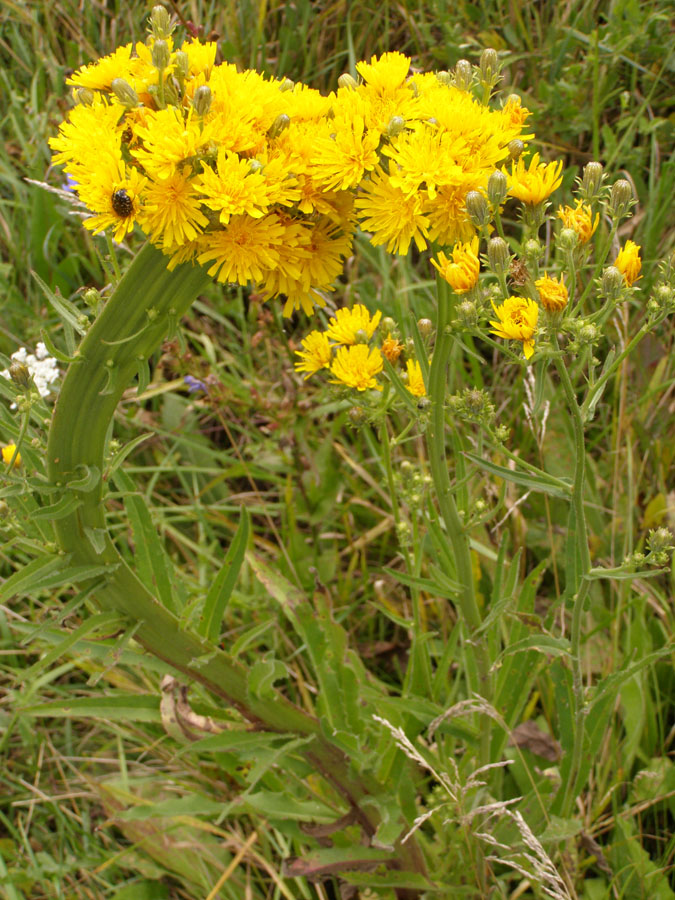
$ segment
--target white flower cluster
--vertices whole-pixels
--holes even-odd
[[[24,346],[11,355],[12,361],[26,365],[37,389],[42,397],[48,396],[50,392],[50,385],[59,378],[60,372],[55,359],[50,356],[44,343],[38,342],[35,354],[29,354]],[[11,378],[9,370],[0,371],[0,377]]]

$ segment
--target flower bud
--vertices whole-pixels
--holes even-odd
[[[450,86],[452,83],[452,77],[448,71],[442,70],[435,73],[438,81],[445,86]]]
[[[579,330],[578,333],[578,339],[581,344],[594,344],[599,340],[600,332],[595,324],[586,322]]]
[[[466,209],[470,219],[474,225],[480,227],[488,224],[491,217],[487,202],[484,196],[479,191],[469,191],[466,196]]]
[[[488,200],[493,207],[497,207],[505,200],[508,189],[508,183],[506,175],[501,170],[496,170],[490,176],[488,180],[487,190]]]
[[[253,158],[248,161],[248,165],[250,173],[254,174],[258,172],[262,172],[264,167],[262,162],[255,158]]]
[[[398,331],[397,325],[392,317],[387,316],[381,320],[380,324],[380,328],[382,332],[387,334]]]
[[[405,127],[405,120],[400,116],[393,116],[389,121],[386,132],[389,137],[394,137],[402,132]]]
[[[592,161],[584,167],[581,185],[581,189],[582,195],[585,199],[590,200],[597,198],[601,187],[605,177],[602,164],[598,162]]]
[[[578,246],[578,235],[572,228],[563,228],[560,233],[558,241],[560,247],[565,251],[572,251]]]
[[[152,62],[154,67],[161,71],[162,71],[168,67],[170,60],[170,52],[169,47],[166,41],[162,39],[158,39],[154,41],[152,49]]]
[[[509,156],[510,160],[517,161],[524,151],[525,145],[523,141],[516,138],[509,142],[507,148],[509,152]]]
[[[356,425],[360,425],[366,420],[366,416],[365,412],[363,408],[359,406],[355,406],[350,408],[348,412],[348,416],[352,424]]]
[[[417,409],[421,411],[425,411],[430,407],[431,403],[430,399],[426,396],[422,396],[417,399]]]
[[[93,308],[97,307],[101,301],[101,296],[98,290],[92,287],[90,287],[84,291],[82,296],[85,303],[88,307]]]
[[[196,89],[193,99],[193,107],[198,116],[203,117],[207,115],[210,109],[212,98],[212,93],[210,87],[207,85],[202,85]]]
[[[647,313],[649,318],[654,318],[661,312],[662,308],[658,301],[653,297],[647,301],[646,308]]]
[[[369,335],[365,329],[358,329],[354,334],[354,344],[368,344],[369,340]]]
[[[473,301],[467,299],[458,304],[456,308],[457,319],[460,326],[468,330],[472,329],[477,325],[478,317],[476,305]]]
[[[88,106],[92,105],[95,96],[92,90],[84,87],[80,87],[75,92],[76,101],[83,106]]]
[[[459,59],[454,69],[453,78],[455,87],[463,91],[468,91],[471,86],[473,78],[473,68],[470,62],[465,59]]]
[[[630,183],[624,179],[619,179],[613,185],[611,191],[609,207],[608,208],[611,215],[617,218],[621,218],[627,215],[633,203],[633,192]]]
[[[602,294],[608,299],[614,301],[618,300],[625,282],[623,275],[615,266],[610,266],[605,268],[602,274],[601,285]]]
[[[111,87],[114,94],[118,101],[128,108],[136,108],[139,104],[139,99],[138,95],[128,82],[121,78],[114,78],[111,83]]]
[[[479,69],[482,82],[490,82],[499,71],[499,62],[497,52],[492,48],[486,48],[481,54],[479,61]]]
[[[534,238],[530,238],[525,243],[524,248],[524,254],[527,259],[533,261],[537,261],[540,259],[542,252],[542,248],[540,242]]]
[[[352,75],[348,73],[344,73],[338,77],[338,84],[340,88],[355,90],[358,86],[358,83]]]
[[[418,320],[417,325],[419,331],[422,337],[426,338],[430,335],[433,329],[433,324],[431,320],[427,318],[422,318]]]
[[[494,237],[489,240],[487,247],[488,262],[491,270],[498,274],[503,274],[508,270],[510,262],[510,255],[508,246],[502,237]]]
[[[654,288],[654,299],[659,309],[672,309],[675,298],[675,292],[669,284],[661,283]]]
[[[180,50],[176,52],[174,57],[175,73],[180,80],[184,80],[188,73],[189,69],[189,58],[186,52]]]
[[[290,124],[290,117],[286,114],[279,114],[266,134],[270,140],[277,138]]]
[[[165,40],[171,35],[174,29],[169,15],[166,9],[162,5],[157,5],[153,7],[150,17],[150,30],[155,38]]]
[[[24,363],[14,362],[9,369],[9,374],[12,381],[18,386],[24,389],[30,388],[32,381],[30,371]]]
[[[673,535],[668,528],[660,527],[654,530],[650,530],[647,541],[648,550],[653,553],[673,550]]]

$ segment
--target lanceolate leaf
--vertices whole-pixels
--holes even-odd
[[[544,493],[557,498],[569,500],[571,496],[571,485],[567,482],[549,475],[543,472],[537,474],[522,470],[514,470],[501,466],[470,452],[465,452],[464,455],[479,467],[492,474],[505,480],[519,485],[529,490],[540,493]]]
[[[246,507],[242,507],[240,522],[221,568],[207,595],[198,628],[199,632],[211,641],[216,641],[219,636],[224,613],[238,578],[245,555],[250,533],[250,516]]]

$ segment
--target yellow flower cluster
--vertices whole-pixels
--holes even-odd
[[[325,331],[314,330],[301,342],[302,350],[295,351],[300,360],[294,364],[296,371],[305,373],[305,379],[323,369],[327,369],[333,376],[331,383],[345,386],[361,391],[373,388],[377,390],[383,389],[376,376],[382,372],[385,358],[394,365],[403,350],[402,344],[389,333],[379,346],[371,343],[381,319],[380,310],[371,316],[367,308],[361,304],[356,304],[352,309],[340,308],[330,320]],[[406,361],[407,377],[407,389],[415,396],[420,397],[427,394],[419,362],[410,359]]]
[[[357,224],[391,252],[406,253],[412,241],[423,250],[431,240],[443,246],[473,239],[474,229],[464,208],[467,191],[485,191],[489,174],[507,161],[509,141],[532,137],[523,133],[528,112],[512,99],[501,110],[489,108],[434,73],[410,74],[410,60],[396,51],[356,64],[360,82],[346,76],[337,91],[325,96],[303,84],[271,79],[249,70],[240,73],[231,63],[215,64],[216,45],[193,39],[176,48],[170,35],[160,41],[151,35],[146,43],[128,44],[69,78],[78,102],[51,142],[55,163],[63,166],[92,215],[84,224],[95,233],[108,229],[119,242],[137,226],[170,257],[169,266],[190,260],[206,266],[220,282],[253,283],[265,297],[285,297],[284,314],[323,304],[349,253]]]

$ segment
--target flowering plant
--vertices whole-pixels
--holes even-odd
[[[630,351],[673,310],[673,265],[665,263],[655,295],[645,302],[645,323],[628,347],[595,357],[606,321],[639,290],[640,248],[629,239],[619,251],[616,236],[633,203],[630,185],[622,179],[608,189],[599,163],[586,165],[572,205],[551,211],[551,198],[562,183],[562,164],[529,152],[528,112],[514,94],[501,103],[493,94],[500,77],[497,53],[485,50],[477,68],[461,60],[453,72],[411,73],[411,60],[396,52],[360,62],[330,95],[216,62],[216,45],[192,39],[178,46],[168,13],[156,6],[147,43],[129,44],[72,75],[75,104],[52,143],[55,159],[90,212],[86,228],[119,244],[139,231],[148,239],[106,301],[90,296],[95,321],[58,297],[55,306],[82,341],[54,358],[68,367],[50,424],[46,477],[28,480],[36,449],[23,440],[37,405],[29,373],[7,370],[24,422],[4,451],[10,500],[26,490],[54,534],[48,555],[21,580],[21,590],[79,580],[120,630],[181,677],[201,686],[224,706],[222,728],[180,705],[173,675],[162,683],[161,720],[171,738],[209,731],[215,753],[235,752],[237,731],[250,730],[255,753],[279,740],[266,793],[282,797],[292,841],[317,839],[310,855],[287,862],[287,874],[317,879],[335,873],[353,886],[391,888],[400,899],[456,888],[457,872],[447,875],[439,846],[423,827],[443,808],[465,833],[476,891],[486,897],[497,860],[541,883],[549,896],[572,896],[540,841],[552,814],[572,830],[574,804],[583,789],[621,678],[589,695],[582,666],[583,618],[593,582],[646,576],[667,560],[671,538],[663,528],[650,535],[648,546],[616,567],[593,565],[587,527],[585,431],[607,385]],[[248,549],[251,526],[246,511],[213,585],[186,603],[176,592],[160,547],[145,572],[135,572],[108,528],[104,503],[112,481],[124,498],[134,498],[133,481],[121,467],[127,448],[115,448],[109,431],[120,398],[136,376],[140,394],[149,386],[151,356],[212,276],[282,302],[286,317],[300,309],[324,320],[301,341],[295,372],[346,399],[353,425],[379,428],[378,458],[385,480],[401,553],[392,572],[410,591],[412,616],[396,621],[409,635],[409,660],[399,683],[393,686],[369,672],[318,590],[310,602]],[[574,463],[567,474],[551,474],[513,451],[489,393],[478,385],[449,396],[448,372],[490,351],[507,361],[529,389],[526,413],[535,437],[543,437],[545,418],[540,416],[547,379],[556,379],[571,423]],[[507,486],[551,498],[565,507],[565,583],[558,601],[567,613],[542,623],[534,613],[538,570],[521,578],[519,553],[509,561],[505,538],[495,552],[474,535],[503,505]],[[360,227],[374,245],[400,256],[414,249],[435,273],[435,320],[402,321],[360,302],[334,310],[330,297]],[[248,664],[221,642],[223,616],[234,581],[245,560],[288,618],[298,638],[297,654],[316,678],[316,696],[291,689],[286,665],[268,654]],[[539,665],[552,657],[561,713],[555,727],[565,755],[550,777],[536,770],[537,837],[512,798],[497,799],[507,748],[523,716]],[[451,602],[453,628],[439,639],[426,618],[425,594]],[[419,438],[419,465],[396,466],[397,451],[411,435]],[[482,596],[480,555],[494,570],[492,598]],[[478,825],[495,818],[507,830],[500,841]],[[185,376],[189,392],[209,394],[209,381]],[[500,487],[484,499],[479,486],[489,477]],[[278,759],[292,775],[287,785],[274,771]],[[301,832],[294,822],[323,818]]]

